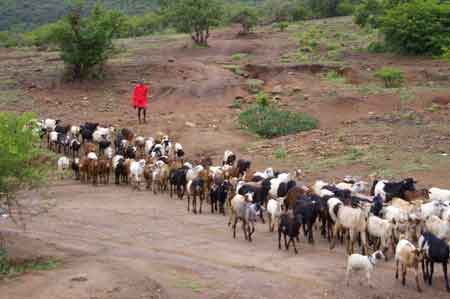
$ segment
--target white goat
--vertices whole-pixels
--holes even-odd
[[[201,165],[197,165],[197,166],[188,170],[186,174],[186,178],[188,182],[192,180],[193,180],[198,177],[199,173],[203,171],[204,169],[205,168]]]
[[[450,202],[450,190],[433,187],[429,189],[429,196],[431,201]]]
[[[432,215],[426,220],[425,225],[426,230],[430,232],[436,236],[438,238],[446,240],[450,239],[450,221],[448,220],[443,220],[438,217],[434,215]]]
[[[281,198],[279,199],[270,199],[268,202],[267,207],[267,211],[269,219],[268,223],[269,225],[269,232],[273,232],[275,227],[278,223],[278,221],[282,213],[282,206],[284,201],[285,200]]]
[[[392,241],[392,236],[393,228],[392,223],[387,220],[380,218],[376,216],[369,216],[367,224],[367,229],[369,236],[379,238],[380,240],[380,245],[378,249],[384,250],[388,249]]]
[[[373,288],[371,281],[371,275],[372,271],[378,260],[381,260],[385,257],[381,251],[375,251],[372,255],[368,256],[359,254],[353,254],[349,256],[347,260],[346,277],[346,285],[349,286],[349,280],[352,273],[359,272],[365,272],[369,287]]]
[[[137,188],[139,188],[139,185],[141,181],[141,179],[143,175],[146,163],[146,162],[143,158],[142,160],[136,161],[132,161],[130,165],[130,174],[131,182],[133,182],[135,183]]]
[[[67,171],[69,169],[70,163],[69,159],[67,157],[63,156],[64,157],[60,157],[57,162],[58,171],[61,172],[61,176],[62,174],[62,172]]]

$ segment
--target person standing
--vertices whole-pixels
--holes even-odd
[[[138,116],[139,124],[141,124],[141,112],[143,115],[143,122],[146,123],[146,114],[148,103],[148,90],[149,88],[144,84],[144,80],[140,80],[137,84],[134,89],[133,96],[133,103],[134,109],[138,109]]]

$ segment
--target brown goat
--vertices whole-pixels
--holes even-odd
[[[395,278],[398,279],[399,273],[399,265],[401,265],[402,275],[402,284],[405,285],[406,281],[406,277],[407,269],[410,268],[413,270],[415,277],[416,284],[418,292],[421,292],[419,281],[419,265],[423,259],[423,255],[421,251],[415,247],[412,243],[405,239],[399,241],[396,247],[395,258],[396,263],[395,272]]]
[[[111,168],[111,163],[110,161],[106,159],[103,159],[98,161],[98,172],[99,182],[105,184],[109,184],[109,180]]]
[[[428,189],[419,189],[421,190],[413,191],[405,191],[405,198],[403,198],[407,201],[423,200],[425,201],[429,200],[429,195],[430,193]]]
[[[97,185],[98,181],[98,174],[99,166],[98,168],[99,162],[98,160],[90,160],[88,164],[88,180],[91,179],[92,179],[92,183],[93,185]]]
[[[295,186],[289,190],[284,201],[284,207],[286,211],[291,208],[291,209],[294,207],[296,200],[302,196],[309,194],[311,192],[304,186]]]
[[[84,146],[84,154],[87,155],[91,152],[96,152],[97,146],[95,144],[91,143],[85,143]]]

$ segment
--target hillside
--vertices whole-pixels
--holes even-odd
[[[6,30],[15,27],[19,29],[30,29],[34,27],[54,21],[58,19],[66,14],[69,6],[69,1],[53,0],[32,1],[26,0],[0,0],[0,30]],[[142,12],[156,7],[158,0],[104,0],[105,7],[119,9],[128,14],[138,14]],[[90,7],[96,3],[96,0],[86,0],[87,7]]]

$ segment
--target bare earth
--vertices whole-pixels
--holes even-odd
[[[55,52],[0,49],[0,109],[20,112],[33,110],[43,117],[59,118],[74,123],[97,120],[101,123],[133,128],[140,134],[151,137],[160,129],[181,142],[192,160],[204,155],[211,155],[217,164],[224,150],[229,149],[253,161],[255,169],[271,166],[281,169],[305,168],[308,183],[319,177],[329,180],[348,174],[359,175],[368,180],[373,173],[385,177],[415,176],[423,187],[449,187],[450,147],[450,105],[448,69],[444,62],[423,58],[400,57],[386,54],[373,54],[346,49],[344,61],[337,66],[345,78],[346,85],[323,79],[327,70],[313,66],[298,68],[280,64],[280,56],[297,51],[297,42],[291,37],[301,26],[282,33],[262,28],[252,38],[236,39],[237,27],[214,32],[208,49],[192,49],[184,36],[155,37],[118,41],[128,49],[107,63],[107,79],[97,82],[67,83],[60,80],[64,68]],[[39,211],[43,204],[48,211],[31,217],[25,232],[9,223],[2,223],[11,253],[19,257],[48,256],[61,260],[62,264],[54,270],[28,273],[22,276],[0,281],[0,298],[93,298],[418,298],[447,298],[440,266],[436,267],[434,285],[425,287],[423,294],[417,294],[412,276],[408,274],[406,288],[395,280],[393,258],[376,266],[373,279],[376,289],[370,289],[355,279],[348,288],[344,282],[345,255],[343,245],[330,252],[327,242],[317,234],[315,246],[307,244],[302,237],[298,255],[277,249],[277,234],[268,232],[267,224],[258,223],[253,243],[246,242],[239,228],[236,241],[227,225],[228,217],[212,215],[207,204],[202,215],[187,214],[185,202],[144,191],[134,191],[127,187],[82,185],[70,179],[52,181],[45,192],[24,193],[20,196]],[[229,65],[238,65],[253,78],[265,80],[263,88],[269,94],[277,85],[282,85],[280,104],[287,109],[306,111],[320,120],[320,128],[315,131],[263,141],[239,129],[236,121],[237,111],[228,107],[238,95],[244,98],[244,103],[254,101],[247,89],[246,79],[228,70]],[[150,103],[150,124],[138,126],[130,102],[131,81],[141,77],[148,79],[155,99]],[[373,76],[373,71],[384,65],[396,66],[406,72],[405,90],[385,90]],[[272,154],[281,146],[288,156],[280,161]],[[238,62],[230,59],[234,53],[249,53],[249,57]],[[333,29],[349,19],[336,19],[328,22]]]

